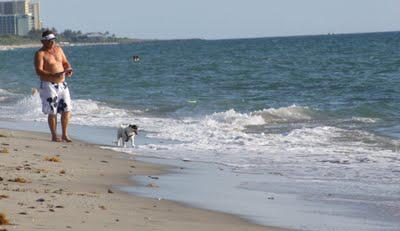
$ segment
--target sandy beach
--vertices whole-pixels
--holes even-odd
[[[41,47],[41,44],[40,43],[37,43],[33,44],[28,44],[12,45],[0,45],[0,51],[7,50],[19,49],[30,48],[37,48]]]
[[[134,230],[282,230],[280,229],[255,225],[231,215],[190,208],[177,203],[164,200],[144,198],[127,194],[116,190],[111,186],[133,185],[128,176],[135,175],[145,175],[154,176],[167,171],[166,167],[148,164],[128,159],[121,153],[101,149],[94,145],[77,141],[70,143],[59,143],[49,142],[48,134],[0,129],[0,214],[0,230]],[[149,178],[149,183],[156,185],[157,181]]]

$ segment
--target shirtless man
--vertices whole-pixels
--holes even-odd
[[[48,114],[48,123],[51,133],[52,141],[57,142],[65,141],[68,142],[72,142],[68,135],[68,130],[67,130],[70,117],[71,105],[71,101],[68,86],[64,79],[67,77],[71,77],[73,73],[72,69],[63,51],[59,46],[55,44],[55,34],[51,31],[47,30],[43,32],[41,40],[43,47],[36,52],[34,60],[34,64],[36,72],[40,79],[40,87],[39,91],[42,102],[42,110],[44,114]],[[61,114],[62,135],[60,140],[57,136],[57,113]]]

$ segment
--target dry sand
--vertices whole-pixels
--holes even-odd
[[[32,44],[28,44],[12,45],[0,45],[0,51],[5,50],[21,49],[30,48],[37,48],[41,47],[41,44],[39,43],[36,43]]]
[[[18,230],[22,231],[41,230],[97,230],[192,230],[242,230],[282,230],[251,224],[244,220],[231,215],[192,208],[170,201],[145,198],[126,194],[113,189],[110,185],[130,185],[134,184],[127,178],[131,175],[156,175],[166,171],[165,167],[143,163],[123,158],[124,154],[101,149],[94,145],[76,141],[72,143],[58,143],[50,142],[48,134],[0,129],[0,210],[11,225],[0,225],[0,230]],[[149,177],[149,183],[155,183]],[[0,214],[0,224],[2,220]]]

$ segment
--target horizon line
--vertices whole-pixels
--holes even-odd
[[[215,38],[203,38],[199,37],[187,38],[168,38],[164,39],[156,38],[134,38],[126,36],[122,36],[122,38],[125,38],[141,40],[152,40],[161,41],[182,40],[204,40],[209,41],[230,40],[251,39],[276,38],[286,38],[295,37],[322,36],[326,36],[347,35],[367,34],[384,33],[393,33],[400,32],[400,29],[398,30],[375,31],[355,32],[336,33],[334,32],[314,34],[307,34],[279,35],[266,36],[256,37],[247,37]]]

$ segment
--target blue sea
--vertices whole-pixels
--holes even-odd
[[[400,230],[400,32],[381,33],[266,38],[206,41],[196,40],[157,41],[123,45],[67,46],[63,48],[74,69],[74,76],[67,80],[74,103],[71,124],[90,127],[115,129],[120,123],[138,124],[142,137],[136,149],[114,149],[146,157],[188,161],[226,166],[234,174],[250,175],[239,187],[252,191],[283,193],[304,196],[323,203],[360,205],[360,224],[338,229],[334,224],[330,226],[314,226],[312,221],[299,221],[290,227],[307,230]],[[31,94],[31,88],[38,87],[39,82],[33,67],[33,56],[36,48],[0,51],[0,120],[45,123],[46,117],[42,114],[39,96]],[[272,175],[279,176],[285,184],[274,188],[259,178],[264,175],[267,180]],[[132,55],[140,55],[140,62],[132,62]],[[251,182],[251,176],[257,176],[257,181]],[[341,216],[336,210],[334,217]],[[107,145],[113,146],[111,139]]]

